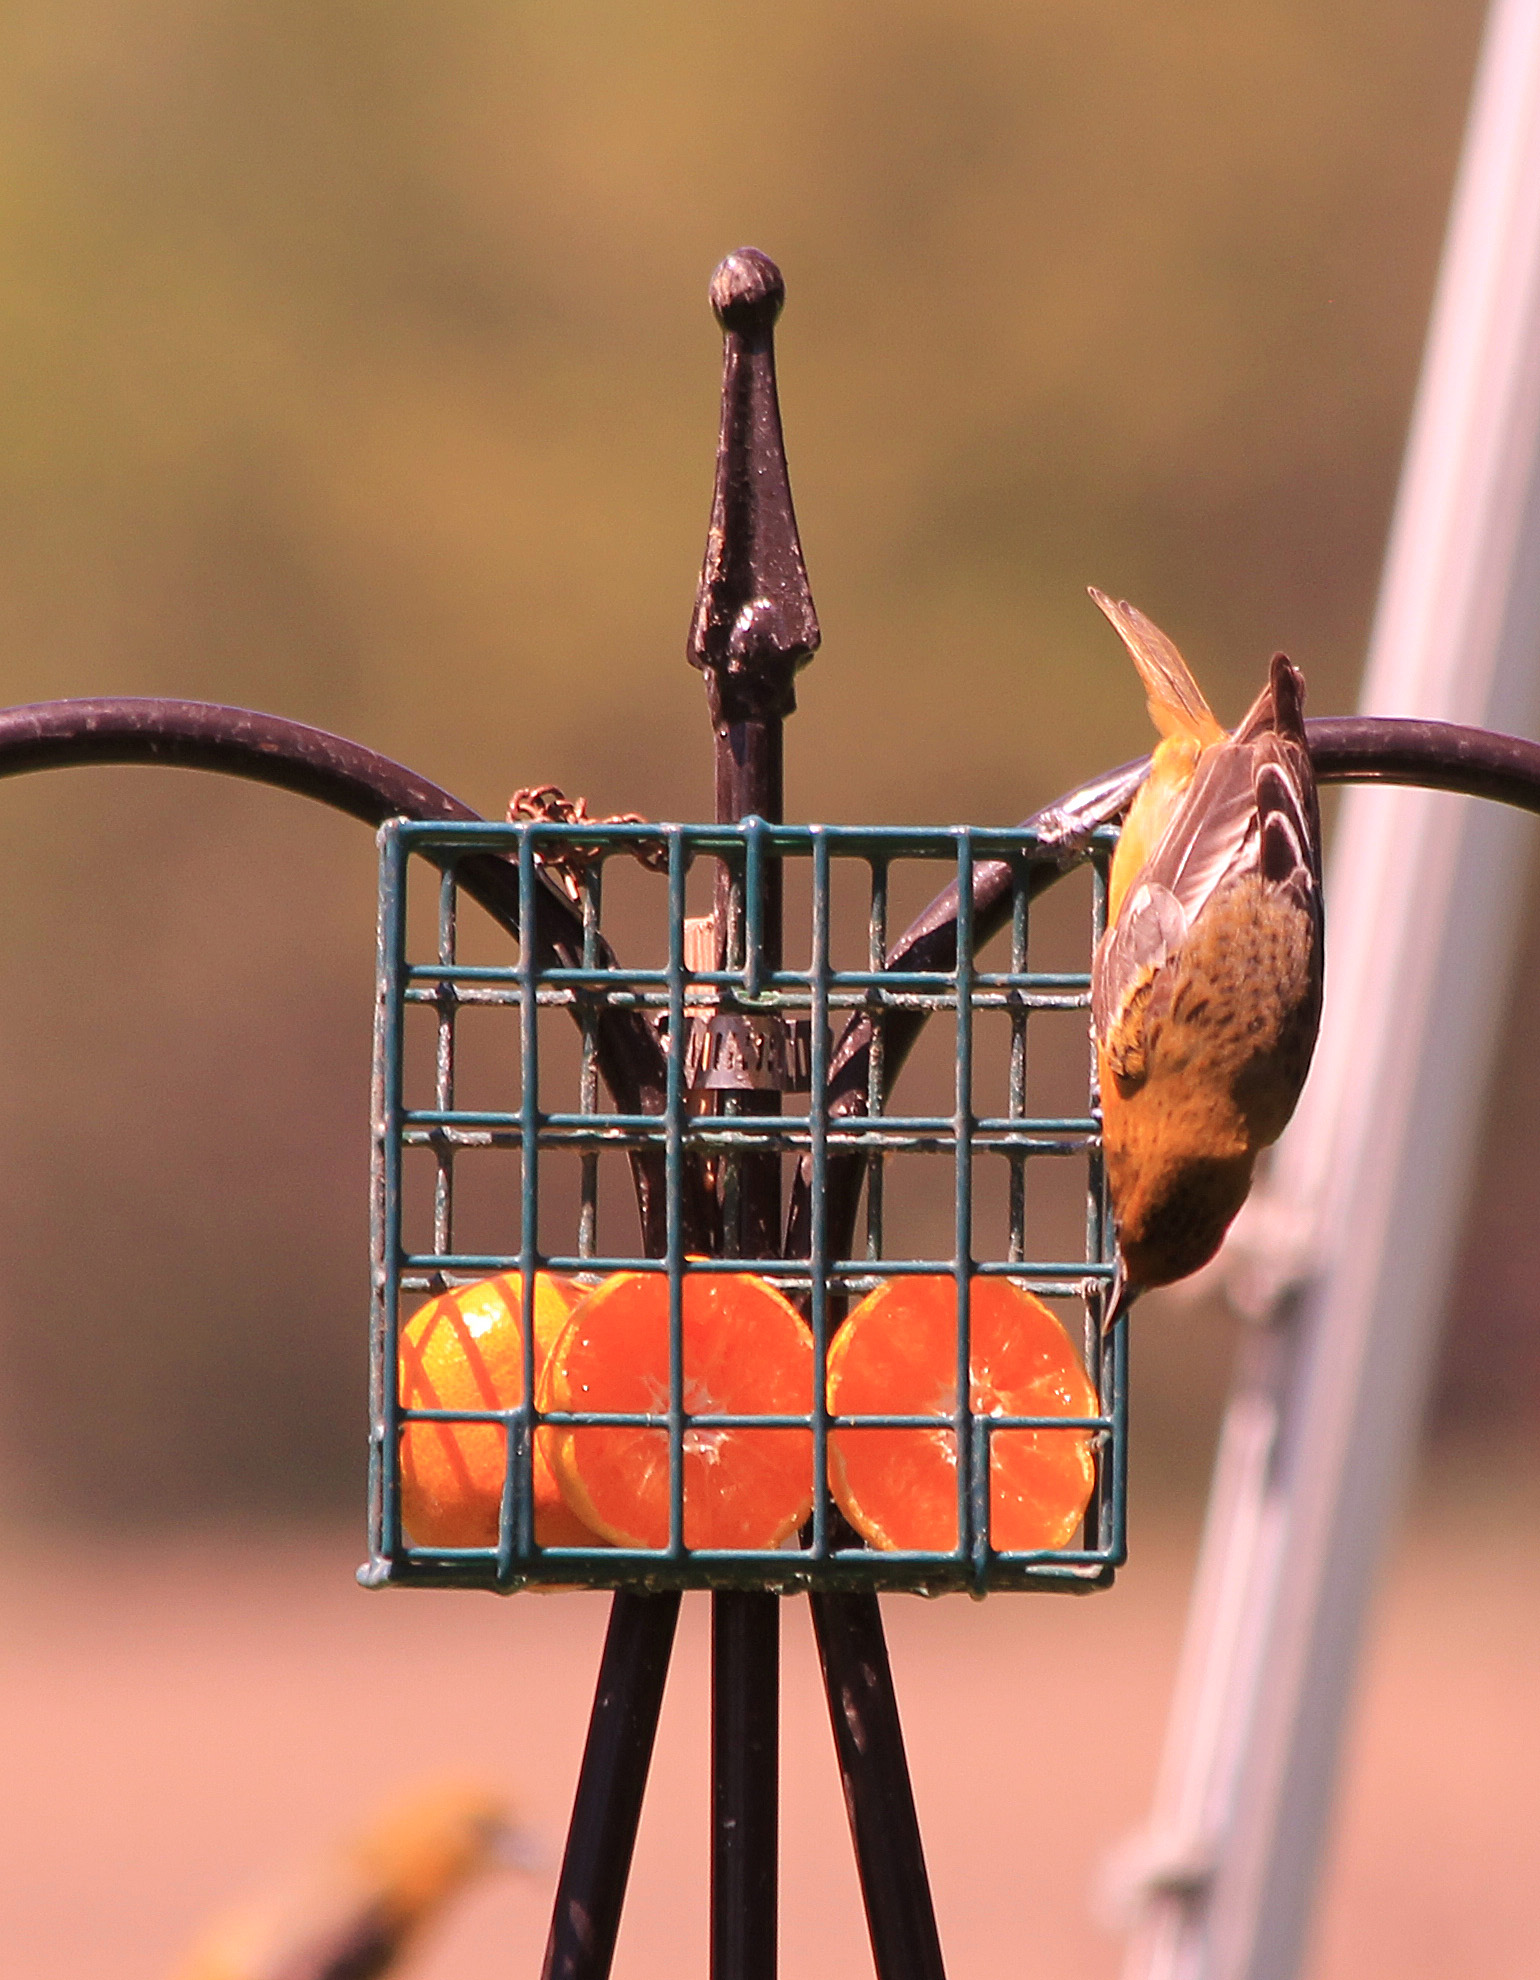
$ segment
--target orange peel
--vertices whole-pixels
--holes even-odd
[[[400,1330],[399,1398],[406,1407],[488,1410],[517,1408],[524,1396],[522,1274],[512,1271],[440,1294],[415,1313]],[[506,1434],[501,1424],[409,1423],[402,1432],[400,1465],[402,1520],[413,1542],[426,1546],[483,1547],[497,1544],[506,1464]],[[533,1466],[536,1541],[543,1546],[598,1545],[598,1536],[568,1507],[549,1461],[550,1429],[536,1431]],[[537,1273],[533,1306],[536,1388],[552,1349],[588,1289],[560,1274]]]

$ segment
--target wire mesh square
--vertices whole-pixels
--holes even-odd
[[[1086,1012],[1089,973],[1031,967],[1034,898],[1050,860],[1028,832],[975,828],[772,826],[753,819],[730,825],[389,824],[382,829],[375,1083],[370,1562],[360,1575],[369,1585],[830,1588],[1083,1590],[1108,1585],[1125,1554],[1126,1328],[1099,1329],[1113,1258]],[[638,1413],[541,1407],[538,1275],[563,1275],[594,1289],[625,1273],[654,1275],[668,1295],[669,1358],[654,1408]],[[748,1275],[777,1287],[807,1319],[815,1373],[805,1410],[737,1418],[686,1389],[682,1335],[686,1281],[706,1273]],[[886,1282],[919,1276],[949,1279],[956,1288],[956,1364],[945,1405],[926,1415],[831,1415],[828,1355],[851,1305]],[[643,1429],[667,1464],[668,1533],[655,1544],[540,1544],[535,1527],[537,1433]],[[689,1545],[684,1458],[693,1438],[748,1428],[800,1433],[810,1448],[811,1511],[797,1533],[773,1548]],[[1000,1276],[1068,1311],[1097,1407],[1087,1417],[1004,1415],[968,1378],[974,1289]],[[830,1478],[830,1435],[885,1428],[942,1436],[956,1472],[955,1546],[868,1546],[842,1515]],[[411,1315],[440,1294],[474,1304],[472,1289],[500,1273],[519,1273],[518,1370],[473,1407],[430,1407],[401,1377]],[[1012,1430],[1080,1432],[1090,1443],[1095,1477],[1083,1518],[1065,1546],[1013,1550],[993,1544],[993,1439]],[[476,1435],[497,1452],[487,1532],[462,1545],[415,1536],[403,1503],[403,1437],[430,1427],[454,1459]],[[772,1176],[778,1229],[754,1256],[705,1256],[686,1219],[687,1194],[727,1207],[752,1166]],[[957,890],[957,953],[945,969],[890,956],[889,911],[915,877]],[[1084,1075],[1081,1112],[1032,1112],[1032,1028],[1066,1011],[1078,1030]],[[516,948],[489,917],[462,925],[462,869],[491,855],[517,876],[518,926],[538,934]],[[629,1026],[657,1056],[656,1108],[621,1106],[604,1082],[606,1026]],[[1000,957],[973,941],[974,878],[991,861],[1011,901]],[[1085,858],[1093,879],[1084,955],[1101,931],[1111,834],[1100,834]],[[895,1106],[896,1073],[924,1037],[932,1044],[931,1087]],[[642,1213],[633,1170],[661,1179],[661,1203]],[[558,894],[569,940],[553,945],[539,934]],[[1060,1210],[1051,1243],[1037,1244],[1049,1180]],[[1071,1242],[1062,1211],[1069,1191],[1082,1199]]]

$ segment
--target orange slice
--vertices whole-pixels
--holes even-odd
[[[693,1413],[808,1415],[814,1390],[813,1339],[801,1316],[773,1286],[756,1277],[724,1273],[688,1275],[682,1289],[684,1408]],[[773,1548],[809,1517],[813,1491],[812,1442],[809,1430],[687,1427],[683,1445],[684,1541],[689,1548]],[[575,1313],[549,1361],[540,1403],[546,1409],[662,1414],[669,1408],[669,1285],[662,1273],[622,1273],[605,1282]],[[574,1513],[617,1544],[650,1548],[666,1547],[669,1535],[669,1441],[664,1428],[615,1426],[556,1428],[551,1451],[552,1465]]]
[[[513,1271],[441,1294],[412,1316],[400,1333],[399,1400],[408,1407],[484,1410],[514,1408],[523,1400],[523,1331],[522,1274]],[[428,1546],[473,1547],[497,1544],[507,1445],[502,1425],[436,1423],[406,1425],[401,1438],[402,1519],[414,1542]],[[533,1466],[536,1541],[542,1545],[598,1545],[598,1537],[569,1510],[549,1463],[550,1430],[536,1432]],[[537,1274],[534,1299],[536,1384],[553,1346],[587,1289],[556,1274]]]
[[[828,1408],[833,1415],[952,1414],[956,1406],[957,1296],[955,1280],[937,1276],[889,1280],[864,1299],[838,1332],[828,1355]],[[958,1545],[956,1432],[939,1424],[934,1428],[845,1428],[829,1432],[830,1480],[838,1504],[858,1531],[878,1548],[950,1551]],[[1098,1400],[1066,1331],[1041,1301],[1002,1277],[972,1280],[970,1336],[971,1408],[981,1415],[1096,1416]],[[1064,1546],[1079,1526],[1094,1480],[1093,1431],[997,1430],[991,1438],[990,1541],[997,1550],[1032,1550]]]

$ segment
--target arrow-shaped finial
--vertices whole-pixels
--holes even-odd
[[[691,662],[706,672],[714,722],[778,720],[795,709],[794,676],[811,657],[820,638],[793,511],[777,397],[772,331],[784,300],[784,283],[776,264],[755,248],[741,248],[722,261],[712,279],[709,296],[725,335],[722,407],[712,516],[688,650]]]

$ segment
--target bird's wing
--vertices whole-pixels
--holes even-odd
[[[264,1902],[258,1901],[224,1917],[177,1970],[177,1980],[371,1980],[388,1972],[411,1936],[412,1923],[371,1891],[328,1875]]]
[[[1254,747],[1227,743],[1205,752],[1164,833],[1132,882],[1118,917],[1101,941],[1093,964],[1092,1009],[1096,1035],[1105,1043],[1142,984],[1181,947],[1189,928],[1220,883],[1254,865],[1258,817],[1252,779]]]
[[[264,1980],[375,1980],[391,1971],[411,1934],[399,1918],[391,1917],[384,1906],[367,1907],[310,1936],[303,1944],[286,1951]]]
[[[1153,849],[1140,876],[1144,883],[1170,891],[1190,926],[1221,883],[1255,866],[1258,817],[1255,781],[1259,745],[1228,742],[1206,752],[1163,837]]]
[[[1254,871],[1291,892],[1301,906],[1321,921],[1319,811],[1302,715],[1302,680],[1281,654],[1273,660],[1269,683],[1232,738],[1205,753],[1167,828],[1131,884],[1124,909],[1099,946],[1093,967],[1093,1022],[1104,1043],[1141,986],[1181,944],[1187,930],[1219,888]]]
[[[1170,891],[1141,880],[1129,895],[1115,925],[1105,933],[1094,954],[1092,970],[1092,1022],[1097,1039],[1106,1045],[1140,987],[1150,981],[1186,938],[1188,919]]]
[[[1162,735],[1191,735],[1204,747],[1218,742],[1226,734],[1210,708],[1177,647],[1147,616],[1126,601],[1116,601],[1092,586],[1088,592],[1123,640],[1144,684],[1151,719]]]

